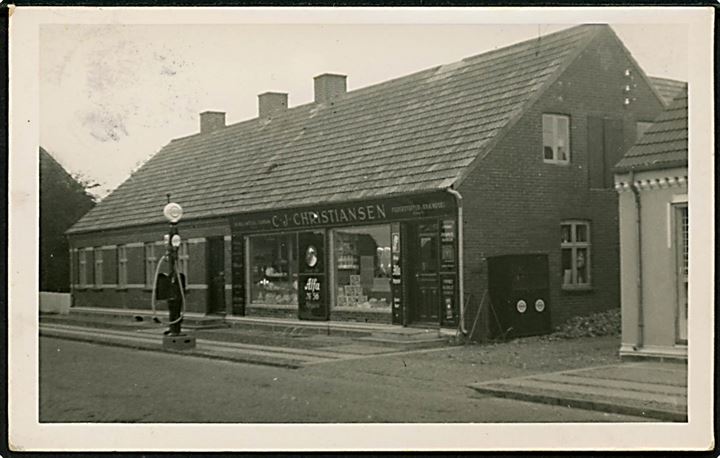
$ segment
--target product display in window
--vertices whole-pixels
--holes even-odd
[[[293,234],[276,236],[250,237],[250,244],[252,281],[251,288],[251,304],[282,305],[297,305],[297,291],[298,285],[296,261],[297,257],[297,249],[296,236]]]
[[[335,231],[336,285],[335,308],[358,310],[364,309],[383,310],[389,310],[391,302],[390,280],[391,270],[390,227],[386,225],[343,229]]]

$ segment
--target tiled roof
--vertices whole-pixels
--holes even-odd
[[[649,76],[649,79],[658,92],[666,106],[670,104],[682,91],[687,89],[687,84],[686,82],[665,78]]]
[[[630,149],[616,166],[617,171],[661,169],[687,165],[688,153],[688,101],[687,90],[686,86],[665,111],[663,111],[634,146]]]
[[[167,193],[185,209],[184,220],[220,216],[262,210],[444,189],[452,185],[464,169],[487,150],[505,129],[580,52],[600,30],[611,30],[605,25],[583,25],[459,61],[349,92],[330,104],[312,103],[284,110],[270,120],[257,118],[224,127],[216,131],[173,140],[73,227],[69,232],[81,232],[165,221],[161,215]]]

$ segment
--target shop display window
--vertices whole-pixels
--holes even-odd
[[[260,304],[273,305],[297,305],[298,301],[297,248],[297,234],[283,234],[279,235],[250,237],[250,262],[251,287],[250,302],[254,305]]]
[[[334,309],[339,310],[383,310],[390,311],[392,299],[391,292],[391,269],[390,226],[385,225],[346,228],[334,230],[335,270],[335,283],[336,291]]]

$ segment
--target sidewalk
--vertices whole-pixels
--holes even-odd
[[[569,407],[643,417],[666,421],[687,422],[687,366],[681,363],[636,362],[557,372],[471,384],[471,388],[482,394],[546,404],[561,405]]]
[[[298,368],[322,363],[384,355],[400,354],[427,348],[451,345],[451,336],[441,335],[432,330],[346,323],[329,323],[322,327],[315,323],[303,323],[273,319],[244,319],[234,318],[225,322],[221,318],[187,314],[183,332],[196,337],[196,348],[173,352],[183,355],[290,368]],[[170,351],[163,348],[162,341],[163,332],[168,327],[153,322],[147,311],[100,310],[80,309],[71,311],[70,315],[40,315],[40,336],[59,338],[152,351]],[[166,320],[166,314],[161,314],[162,319]]]

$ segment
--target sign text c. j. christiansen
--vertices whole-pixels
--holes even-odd
[[[387,216],[384,204],[373,204],[354,207],[326,209],[318,211],[305,211],[273,215],[271,219],[272,226],[275,228],[280,228],[292,226],[305,226],[335,224],[341,224],[345,223],[384,220]]]

